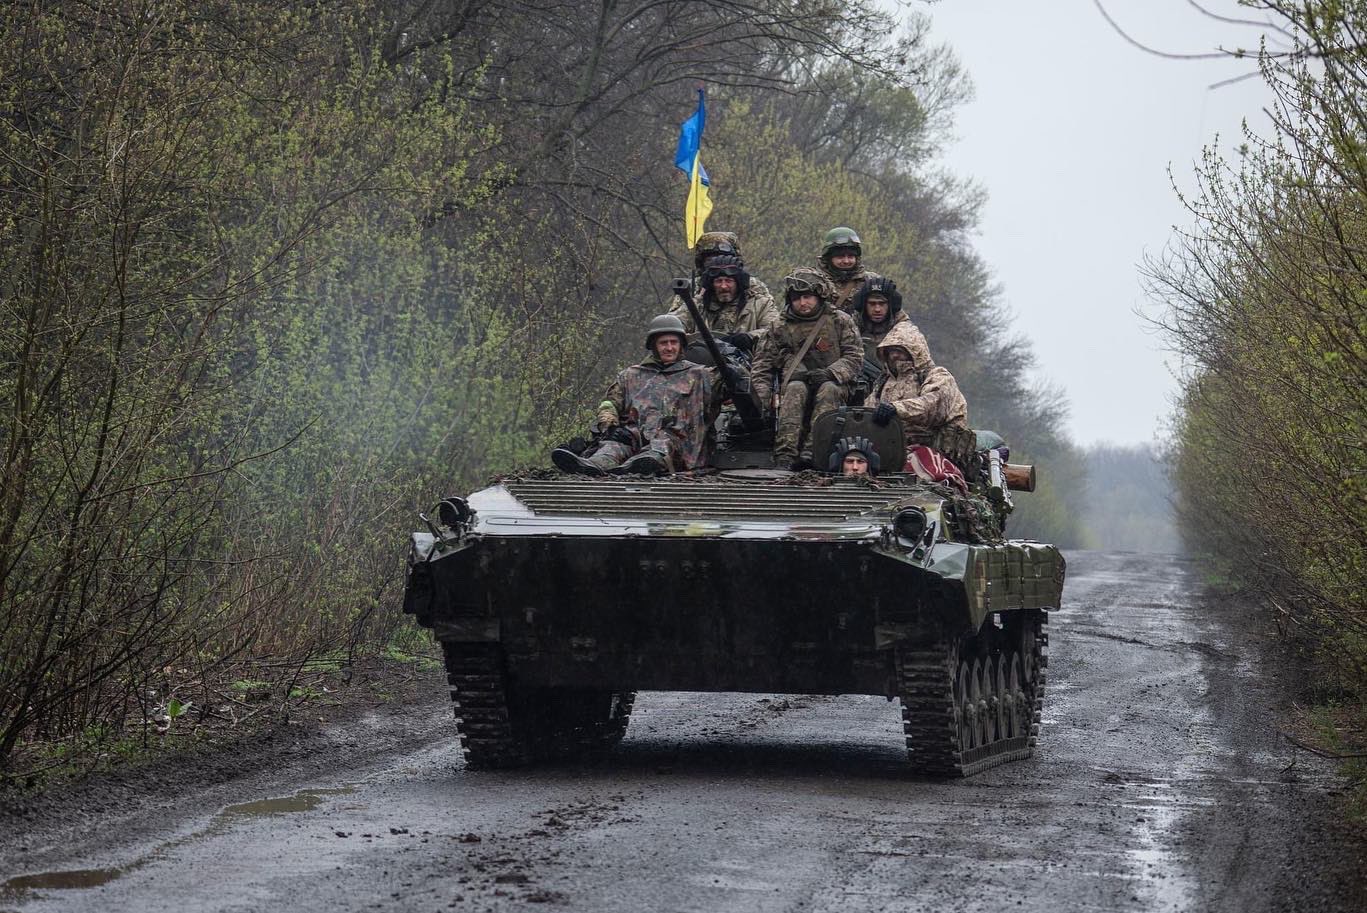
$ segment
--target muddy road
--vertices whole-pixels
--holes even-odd
[[[1325,762],[1295,749],[1278,734],[1278,711],[1294,692],[1285,672],[1269,668],[1257,622],[1212,616],[1186,563],[1158,556],[1071,554],[1065,606],[1051,618],[1050,684],[1037,756],[960,782],[927,782],[905,774],[898,708],[881,698],[642,693],[626,740],[609,757],[591,764],[500,774],[463,770],[438,672],[431,675],[434,698],[402,714],[378,713],[320,733],[324,746],[277,747],[228,783],[202,783],[203,772],[125,795],[57,803],[0,836],[0,911],[400,911],[554,909],[583,911],[1186,910],[1363,910],[1362,861],[1332,822],[1336,784]]]

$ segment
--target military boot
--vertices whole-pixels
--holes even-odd
[[[611,470],[612,474],[633,474],[653,476],[662,474],[666,468],[666,462],[662,455],[651,450],[645,450],[624,461],[621,465]]]
[[[560,447],[552,451],[551,458],[554,465],[564,473],[571,474],[594,476],[604,476],[606,472],[602,468],[577,454],[565,447]]]

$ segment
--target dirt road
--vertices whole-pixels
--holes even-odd
[[[262,769],[224,784],[177,783],[27,822],[0,839],[0,911],[405,911],[538,909],[588,911],[1317,910],[1365,910],[1362,860],[1331,824],[1335,782],[1326,763],[1292,748],[1278,733],[1277,709],[1290,694],[1284,674],[1266,667],[1257,623],[1211,615],[1186,564],[1167,557],[1071,554],[1064,608],[1051,617],[1051,678],[1037,757],[958,782],[929,782],[906,775],[897,707],[882,699],[742,695],[642,694],[624,744],[597,764],[507,773],[468,772],[460,765],[448,708],[436,697],[402,715],[378,714],[332,730],[293,763],[288,745],[262,756]]]

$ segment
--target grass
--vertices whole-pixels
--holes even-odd
[[[1339,772],[1347,782],[1346,805],[1349,818],[1360,828],[1367,828],[1367,709],[1359,702],[1348,704],[1333,702],[1314,707],[1308,714],[1316,741],[1324,754],[1339,761]]]
[[[346,715],[349,707],[389,703],[422,688],[440,689],[435,673],[442,667],[432,646],[424,638],[413,643],[390,643],[377,654],[348,667],[338,656],[321,656],[272,679],[270,669],[210,684],[207,697],[197,693],[185,712],[159,727],[152,721],[144,723],[140,713],[131,713],[128,721],[88,727],[76,736],[59,739],[32,738],[20,744],[0,773],[0,792],[34,793],[60,787],[109,770],[134,768],[167,756],[190,750],[215,750],[214,745],[228,743],[262,726],[292,718],[291,712],[308,705],[310,717]]]

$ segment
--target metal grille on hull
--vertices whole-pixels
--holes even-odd
[[[641,482],[584,482],[523,480],[506,482],[507,491],[538,515],[579,516],[636,518],[770,520],[838,520],[888,511],[914,493],[906,488],[877,490],[840,486],[812,488],[754,484]]]

